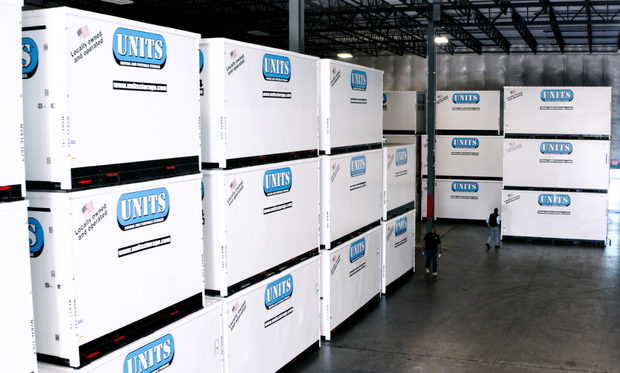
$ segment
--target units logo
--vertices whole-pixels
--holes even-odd
[[[350,173],[352,177],[360,176],[365,174],[366,170],[366,157],[364,156],[360,156],[356,157],[352,157],[350,161]]]
[[[159,372],[169,367],[172,363],[175,352],[175,345],[173,336],[168,334],[128,354],[125,359],[123,373],[152,373]]]
[[[386,104],[387,102],[387,96],[384,92],[383,97],[383,104]]]
[[[395,154],[395,158],[396,166],[399,166],[406,165],[408,160],[408,153],[407,149],[398,149]]]
[[[204,65],[204,55],[202,51],[200,49],[199,51],[199,73],[201,73],[203,69]]]
[[[163,222],[167,219],[170,208],[170,197],[166,187],[148,190],[128,193],[121,195],[118,201],[117,208],[117,220],[120,228],[124,231]]]
[[[476,93],[457,93],[453,94],[452,99],[453,103],[458,104],[475,104],[479,103],[480,99],[480,95]]]
[[[293,277],[289,274],[268,285],[265,290],[264,299],[266,308],[270,309],[284,302],[292,297],[293,289]]]
[[[366,72],[361,71],[357,70],[352,70],[351,75],[351,87],[353,90],[360,91],[366,91],[367,85],[367,76]]]
[[[292,184],[292,172],[290,168],[286,167],[286,168],[275,169],[266,171],[264,175],[263,182],[263,189],[266,196],[271,196],[273,195],[285,193],[290,191]]]
[[[163,69],[167,58],[167,49],[166,42],[162,35],[140,31],[123,28],[117,28],[114,33],[113,40],[113,54],[117,64],[124,66],[154,69]]]
[[[479,146],[479,139],[475,138],[456,138],[452,139],[452,147],[455,148],[478,148]]]
[[[566,207],[571,204],[571,199],[569,195],[557,194],[539,194],[538,201],[539,205],[544,206],[555,206]]]
[[[270,54],[265,54],[263,58],[263,73],[264,79],[268,81],[289,82],[291,75],[291,62],[288,57]]]
[[[366,242],[364,237],[361,239],[356,241],[351,244],[349,252],[350,256],[350,262],[352,263],[361,258],[365,255]]]
[[[29,247],[30,245],[30,257],[35,258],[41,255],[44,247],[44,236],[43,229],[41,225],[37,219],[30,217],[28,219]]]
[[[573,151],[573,144],[566,142],[543,142],[540,146],[540,152],[544,154],[571,154]]]
[[[407,216],[402,218],[396,221],[395,226],[395,236],[399,236],[406,233],[408,226]]]
[[[451,187],[454,192],[478,192],[479,188],[479,184],[476,182],[453,182]]]
[[[572,101],[574,97],[574,92],[569,89],[554,89],[552,90],[542,90],[541,95],[541,101]]]
[[[36,72],[39,62],[39,53],[37,45],[33,39],[27,37],[22,39],[22,78],[27,79],[31,78]]]

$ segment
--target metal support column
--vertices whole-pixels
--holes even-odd
[[[289,50],[295,52],[304,53],[304,8],[305,4],[304,0],[289,0]]]
[[[430,232],[433,227],[434,223],[435,165],[435,130],[436,96],[436,58],[435,31],[435,22],[441,21],[441,15],[440,4],[434,2],[433,7],[433,17],[428,23],[427,57],[428,63],[427,115],[428,155],[427,163],[428,165],[427,175],[428,173],[427,184],[428,193],[427,198],[427,231]]]

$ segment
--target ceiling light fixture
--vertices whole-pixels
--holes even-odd
[[[436,44],[445,44],[449,42],[449,41],[446,37],[442,36],[436,36],[434,40]]]
[[[351,58],[354,56],[352,54],[348,53],[339,53],[336,55],[340,58],[346,58],[344,59]]]
[[[119,5],[124,5],[133,4],[133,0],[100,0],[102,1],[111,3]]]

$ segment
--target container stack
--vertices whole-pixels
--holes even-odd
[[[24,1],[0,1],[0,27],[3,36],[0,40],[0,48],[5,54],[0,61],[0,79],[2,86],[0,93],[0,155],[3,159],[0,163],[0,225],[2,229],[2,259],[0,263],[0,280],[4,285],[0,291],[0,295],[4,301],[0,326],[5,336],[0,344],[3,358],[3,370],[19,373],[33,373],[37,371],[32,291],[28,250],[28,240],[36,240],[34,232],[28,230],[27,201],[24,200],[25,190],[22,97],[22,88],[19,63],[22,52],[21,37],[21,7]]]
[[[381,102],[383,71],[331,60],[321,60],[319,71],[320,113],[320,186],[321,304],[321,335],[329,340],[334,329],[374,297],[380,295],[381,287],[380,264],[381,232],[380,228],[382,191],[382,115]]]
[[[611,112],[611,87],[504,87],[504,110],[505,136],[503,148],[504,158],[504,168],[502,200],[502,238],[522,238],[605,245],[607,234],[607,216],[610,158]]]
[[[382,268],[381,272],[382,284],[382,293],[386,293],[388,286],[397,280],[411,274],[415,269],[414,253],[415,249],[415,227],[416,179],[415,175],[416,159],[415,144],[388,144],[383,146],[383,183],[382,218]]]
[[[318,215],[319,211],[318,134],[318,58],[271,48],[219,38],[201,40],[200,49],[204,62],[201,74],[201,116],[203,127],[202,161],[205,292],[223,301],[225,366],[227,372],[271,372],[280,369],[306,350],[318,348],[319,298]]]
[[[496,208],[501,205],[502,181],[502,138],[500,134],[500,91],[437,91],[437,104],[435,157],[436,161],[435,170],[436,177],[434,218],[442,218],[484,220]],[[428,136],[424,135],[422,139],[421,161],[422,167],[422,217],[426,217],[427,213]]]
[[[176,363],[192,352],[180,341],[189,338],[197,350],[212,351],[213,344],[220,340],[219,323],[204,328],[205,314],[213,312],[213,319],[220,319],[218,305],[204,310],[204,288],[202,240],[200,221],[200,163],[199,97],[196,88],[199,67],[197,56],[199,36],[195,34],[67,8],[23,12],[22,50],[26,160],[26,183],[29,205],[30,250],[38,356],[40,371],[61,372],[69,371],[104,372],[116,361],[130,371],[139,371],[141,366],[175,358],[172,372],[192,370],[192,363]],[[199,340],[185,335],[184,328],[201,330],[204,335]],[[222,366],[221,351],[214,355],[215,371]],[[207,338],[207,329],[215,331]]]

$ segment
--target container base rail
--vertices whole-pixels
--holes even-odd
[[[331,338],[333,338],[334,333],[343,331],[354,325],[357,321],[362,319],[368,312],[378,305],[380,298],[380,293],[377,293],[367,302],[363,305],[356,311],[342,322],[331,330]],[[326,336],[321,336],[321,340],[327,340]]]
[[[385,135],[411,135],[422,134],[422,132],[420,132],[416,133],[416,130],[385,130],[384,128],[383,133]]]
[[[572,134],[540,134],[518,133],[510,133],[503,136],[507,139],[546,139],[569,140],[610,140],[610,136],[606,135],[594,135]]]
[[[539,237],[517,236],[507,236],[502,236],[502,241],[524,241],[529,243],[548,244],[582,245],[593,246],[605,247],[607,243],[607,240],[591,240],[573,239],[559,238]]]
[[[402,215],[407,212],[415,210],[415,201],[406,204],[399,207],[393,209],[387,212],[387,219],[385,220],[389,220],[397,216]]]
[[[498,136],[500,135],[499,131],[491,130],[449,130],[444,129],[440,130],[437,130],[437,135],[447,135],[468,136]]]
[[[320,346],[320,340],[318,340],[315,342],[288,363],[281,368],[276,371],[276,373],[284,373],[292,371],[296,367],[302,362],[315,352],[319,350]]]
[[[318,157],[317,149],[311,149],[311,150],[281,153],[256,156],[230,159],[226,159],[226,169],[232,169],[257,166],[267,164],[271,164]],[[217,163],[202,163],[202,169],[214,169],[219,168]]]
[[[371,144],[363,144],[338,147],[331,148],[330,155],[334,155],[359,152],[369,150],[382,149],[382,143],[373,143]],[[321,151],[319,155],[325,155],[325,151]]]
[[[521,190],[530,191],[540,191],[555,192],[578,193],[600,193],[604,194],[608,193],[608,190],[602,189],[581,189],[565,188],[545,187],[511,186],[506,186],[506,185],[502,188],[505,190],[513,190],[517,191]]]
[[[336,239],[336,240],[331,241],[329,248],[325,247],[325,245],[320,245],[320,249],[330,249],[338,246],[345,242],[363,234],[364,233],[371,230],[376,227],[380,225],[380,220],[377,220],[363,227],[356,230]]]
[[[260,282],[267,278],[268,278],[284,271],[302,262],[315,256],[319,255],[319,250],[318,247],[307,252],[257,274],[249,277],[239,282],[232,285],[227,288],[228,293],[227,297],[243,289]],[[205,289],[204,293],[208,296],[220,296],[221,294],[220,290]]]
[[[5,202],[23,200],[24,198],[21,184],[14,185],[8,185],[0,186],[0,202]]]

